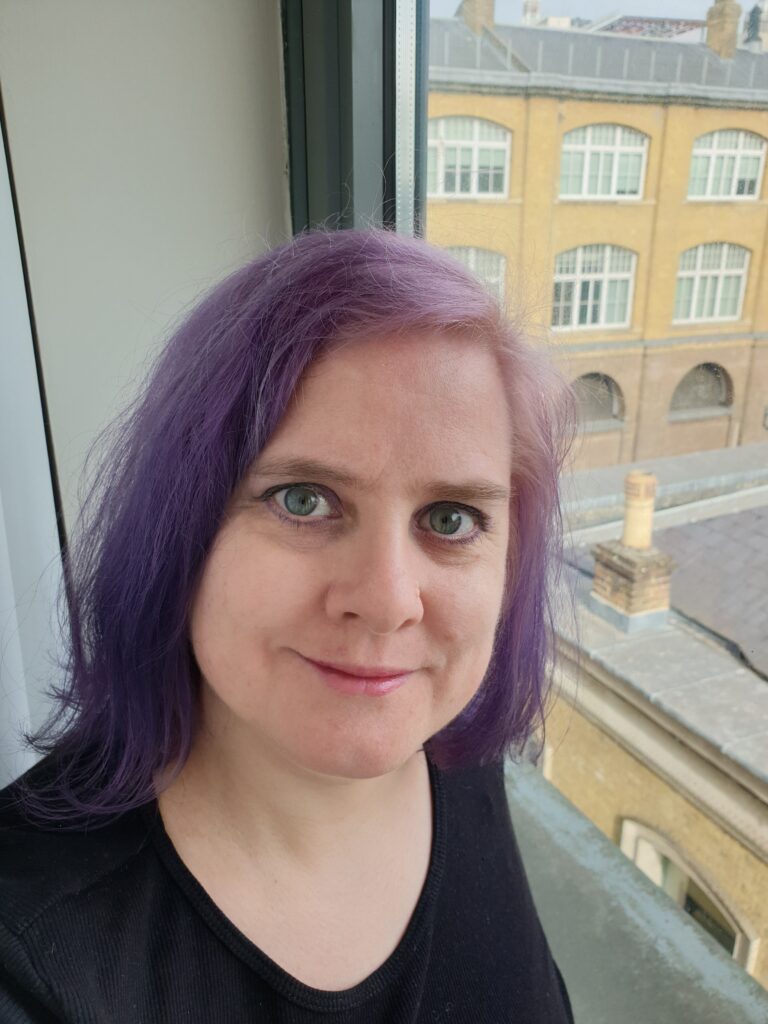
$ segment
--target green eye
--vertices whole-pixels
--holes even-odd
[[[305,516],[311,513],[317,506],[319,499],[317,493],[308,487],[299,485],[286,488],[284,500],[286,509],[293,514],[300,516]]]
[[[429,521],[430,527],[443,536],[453,536],[460,530],[463,516],[469,516],[469,513],[450,506],[436,506],[429,512]],[[473,527],[470,521],[469,533]]]

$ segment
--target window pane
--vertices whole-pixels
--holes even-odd
[[[691,303],[694,283],[693,278],[689,277],[678,278],[674,312],[674,319],[679,320],[691,319]]]
[[[493,140],[504,141],[508,133],[504,128],[486,121],[478,121],[478,140]]]
[[[455,117],[443,118],[443,138],[450,140],[470,141],[473,136],[472,119],[468,118]]]
[[[560,189],[562,195],[582,195],[582,182],[584,162],[584,152],[564,151],[562,155],[561,166],[561,184]]]
[[[455,146],[445,147],[444,164],[444,192],[454,194],[457,190],[458,149]]]
[[[613,153],[607,152],[602,154],[603,160],[601,170],[600,194],[605,195],[611,194],[612,188],[612,176],[614,157]]]
[[[573,249],[558,255],[556,259],[556,264],[555,271],[557,275],[571,274],[575,273],[576,265],[577,250]]]
[[[723,246],[719,243],[709,243],[700,247],[701,254],[700,263],[701,270],[720,268],[723,255]]]
[[[738,312],[738,300],[740,288],[741,276],[727,275],[723,279],[720,296],[719,309],[717,315],[723,317],[735,317]]]
[[[610,280],[607,285],[605,319],[606,324],[615,324],[624,323],[627,318],[627,305],[629,290],[629,282],[625,280]]]
[[[715,136],[716,133],[708,133],[698,138],[694,145],[694,150],[711,150],[714,144]]]
[[[610,248],[609,270],[612,272],[630,272],[632,268],[633,254],[630,250],[619,248],[614,246]]]
[[[591,142],[595,145],[613,145],[616,141],[616,126],[612,125],[601,124],[601,125],[591,125]]]
[[[582,252],[582,273],[597,273],[603,271],[605,260],[606,246],[591,245],[583,247]]]
[[[623,127],[620,131],[620,143],[624,146],[629,146],[643,148],[645,141],[645,136],[641,133],[633,129]]]
[[[738,175],[736,185],[736,195],[755,195],[759,170],[760,161],[759,157],[752,157],[742,156],[739,162]]]
[[[696,248],[692,248],[681,254],[679,267],[680,271],[691,271],[695,269],[697,252]]]
[[[472,150],[468,148],[462,148],[460,152],[460,159],[461,163],[460,170],[460,186],[459,191],[463,193],[469,193],[471,190],[471,174]]]
[[[438,155],[436,146],[430,145],[428,152],[428,172],[427,189],[428,193],[433,194],[437,192],[437,163]]]
[[[746,263],[747,250],[742,247],[733,245],[726,246],[725,261],[725,267],[728,269],[740,269],[745,267]]]
[[[706,193],[707,177],[709,168],[710,160],[709,156],[693,156],[691,163],[691,167],[688,194],[692,196],[705,195]]]
[[[619,157],[616,191],[617,195],[637,195],[639,191],[642,162],[642,154],[633,154],[622,153]]]
[[[761,137],[752,133],[744,132],[741,135],[741,145],[743,149],[759,150],[763,149],[765,142]]]
[[[735,149],[738,143],[739,132],[735,130],[722,130],[717,133],[717,139],[716,146],[720,149]]]

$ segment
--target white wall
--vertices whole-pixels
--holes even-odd
[[[0,74],[11,163],[66,524],[70,529],[76,515],[78,480],[89,444],[132,394],[146,361],[193,298],[245,260],[290,236],[281,34],[278,0],[2,0],[0,7]],[[42,691],[55,675],[56,641],[51,625],[59,567],[52,493],[20,255],[5,162],[0,151],[0,633],[0,786],[28,762],[17,739],[20,727],[39,724],[45,713]]]
[[[76,482],[89,443],[131,393],[131,382],[179,313],[198,293],[251,256],[289,236],[289,217],[279,2],[272,0],[5,0],[0,6],[0,79],[56,457],[68,526],[76,509]]]

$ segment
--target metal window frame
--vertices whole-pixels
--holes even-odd
[[[385,227],[407,234],[423,235],[426,203],[427,143],[428,0],[282,0],[285,80],[288,133],[290,206],[294,233],[320,227],[330,229]]]

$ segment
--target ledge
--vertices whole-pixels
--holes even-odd
[[[506,763],[507,794],[514,827],[537,908],[554,955],[568,986],[576,1021],[591,1024],[638,1024],[641,1020],[661,1024],[694,1021],[699,1024],[764,1024],[768,1019],[768,993],[680,908],[650,881],[600,831],[532,767]]]

